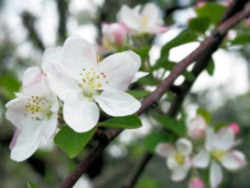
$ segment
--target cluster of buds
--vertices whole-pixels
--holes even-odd
[[[221,166],[230,171],[234,171],[238,170],[242,168],[247,164],[245,156],[242,152],[232,149],[240,143],[239,141],[235,139],[236,136],[240,131],[239,125],[236,123],[232,123],[219,129],[220,130],[215,131],[213,127],[208,125],[203,117],[198,115],[187,124],[187,138],[179,138],[174,145],[167,143],[161,143],[157,145],[156,149],[156,153],[162,157],[166,158],[168,168],[172,171],[171,179],[176,182],[184,180],[187,176],[188,172],[191,170],[197,174],[198,170],[205,169],[210,167],[210,173],[209,171],[210,181],[210,186],[214,188],[218,187],[222,181],[223,175]],[[205,186],[201,178],[196,175],[191,178],[189,184],[189,188],[204,188]]]

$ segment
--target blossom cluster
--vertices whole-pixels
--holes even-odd
[[[24,73],[21,92],[16,94],[16,98],[6,104],[7,109],[6,118],[15,125],[16,131],[10,146],[11,150],[11,159],[18,161],[23,161],[32,155],[38,148],[42,144],[52,140],[57,130],[58,118],[62,113],[65,123],[75,131],[80,133],[89,131],[97,125],[100,114],[99,107],[107,114],[111,116],[125,116],[135,113],[141,106],[140,102],[132,96],[125,92],[139,69],[141,64],[140,57],[135,53],[131,51],[127,51],[111,55],[101,61],[96,51],[95,47],[79,37],[69,37],[62,47],[49,48],[44,53],[41,67],[30,67]]]
[[[193,173],[189,186],[191,188],[204,188],[205,186],[202,180],[198,175],[198,169],[207,169],[210,165],[209,173],[210,187],[214,188],[218,187],[221,182],[223,178],[222,167],[230,171],[236,171],[246,166],[246,162],[245,155],[241,152],[233,148],[241,142],[235,139],[240,130],[238,124],[234,123],[230,123],[229,125],[219,129],[220,130],[215,131],[213,127],[208,125],[203,117],[198,114],[194,119],[187,124],[187,138],[179,138],[174,145],[167,143],[161,143],[157,145],[156,149],[156,153],[162,157],[166,158],[166,162],[168,167],[172,172],[171,179],[178,182],[184,180],[187,176],[187,175],[191,168]]]
[[[103,23],[102,25],[103,43],[103,47],[110,50],[114,48],[118,48],[124,46],[129,40],[129,36],[137,36],[145,34],[155,34],[164,32],[168,30],[168,28],[163,26],[164,23],[162,17],[161,10],[153,3],[147,3],[143,8],[140,4],[133,8],[128,7],[127,5],[123,5],[117,15],[117,23]]]

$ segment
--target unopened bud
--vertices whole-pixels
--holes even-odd
[[[232,130],[235,135],[236,135],[240,132],[240,128],[238,124],[233,122],[231,123],[230,123],[228,127]]]
[[[191,139],[196,140],[203,138],[205,135],[207,124],[206,126],[206,121],[199,115],[198,115],[188,123],[187,126],[188,131],[188,135]]]
[[[188,188],[205,188],[205,187],[204,183],[202,179],[198,177],[195,177],[191,179],[189,183]]]

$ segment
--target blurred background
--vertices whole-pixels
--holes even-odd
[[[97,45],[100,40],[100,26],[102,22],[115,22],[117,13],[124,2],[132,7],[138,4],[144,4],[150,0],[22,0],[0,0],[0,134],[0,188],[26,188],[28,180],[43,188],[52,188],[57,187],[88,151],[88,147],[75,159],[71,160],[57,147],[52,144],[48,147],[41,148],[38,152],[25,162],[17,163],[10,160],[9,144],[15,128],[4,118],[6,102],[15,97],[14,93],[19,90],[23,72],[28,66],[40,65],[42,54],[45,48],[50,46],[61,45],[67,36],[76,35],[80,36],[92,43]],[[215,67],[213,77],[206,72],[201,74],[184,103],[183,110],[190,119],[195,116],[195,112],[198,107],[204,108],[213,114],[213,123],[221,121],[230,122],[237,122],[241,127],[240,137],[242,141],[240,148],[247,156],[249,162],[250,154],[250,95],[249,91],[250,69],[250,45],[246,41],[244,44],[218,50],[213,56]],[[148,115],[142,116],[143,128],[123,132],[108,148],[95,165],[82,180],[85,184],[82,188],[113,188],[120,187],[131,172],[133,168],[140,160],[146,149],[143,144],[145,136],[158,124]],[[157,36],[150,51],[150,61],[154,62],[159,56],[161,47],[180,33],[186,27],[189,20],[195,17],[194,7],[197,1],[187,0],[151,0],[161,8],[166,25],[172,26],[167,32]],[[153,161],[149,164],[136,187],[140,188],[185,187],[187,182],[179,183],[170,182],[169,173],[163,158],[154,157]],[[231,188],[250,188],[250,167],[233,174],[226,174],[222,187]],[[172,49],[168,58],[172,61],[177,62],[194,49],[199,44],[198,40]],[[235,30],[230,31],[229,37],[234,37],[237,32],[250,32],[250,24],[247,20]],[[166,100],[162,102],[163,109],[167,109],[170,101]],[[179,78],[175,84],[181,83],[183,79]],[[223,4],[227,1],[216,1]]]

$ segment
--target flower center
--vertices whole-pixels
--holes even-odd
[[[178,152],[177,151],[174,155],[174,157],[176,161],[179,165],[182,165],[183,164],[185,160],[185,156]]]
[[[36,120],[40,120],[47,119],[51,116],[52,112],[50,111],[51,107],[51,105],[47,99],[37,96],[31,96],[26,103],[24,109],[26,113],[27,116],[31,117],[31,119]]]
[[[92,100],[93,96],[94,96],[100,93],[101,89],[103,85],[103,82],[108,83],[106,80],[106,74],[102,72],[100,73],[96,72],[92,67],[90,70],[83,69],[83,70],[80,74],[81,78],[81,82],[79,85],[79,86],[82,90],[82,92],[83,96],[88,98]]]
[[[143,16],[141,19],[141,24],[144,26],[148,25],[148,16]]]
[[[226,152],[222,150],[214,150],[214,152],[213,150],[211,154],[213,158],[214,157],[216,160],[220,161],[225,154]]]

